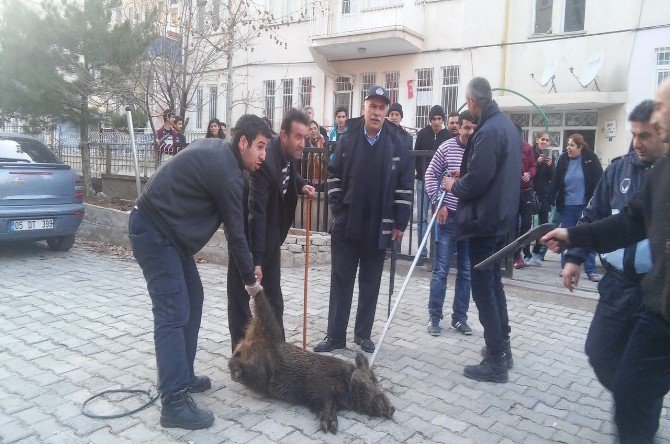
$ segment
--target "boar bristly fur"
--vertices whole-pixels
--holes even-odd
[[[332,356],[318,354],[304,350],[283,340],[280,326],[263,292],[259,292],[255,297],[254,316],[246,330],[245,338],[238,344],[229,362],[232,379],[245,385],[257,393],[291,403],[305,405],[318,414],[322,430],[336,433],[338,425],[337,410],[352,410],[372,416],[381,416],[391,418],[395,410],[381,388],[365,356],[361,352],[356,355],[356,365]]]

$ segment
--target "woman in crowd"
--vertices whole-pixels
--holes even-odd
[[[557,211],[561,214],[561,227],[572,227],[576,225],[584,209],[591,198],[603,172],[602,167],[598,158],[593,151],[589,150],[583,136],[579,134],[572,134],[568,139],[565,153],[560,156],[553,174],[551,184],[551,196],[556,202]],[[595,260],[595,253],[590,252],[584,264],[584,268],[589,280],[595,282],[599,281]],[[561,258],[561,268],[565,266],[566,259],[562,253]]]
[[[553,161],[551,153],[549,149],[550,143],[550,134],[544,130],[535,135],[535,144],[533,147],[534,154],[537,161],[537,169],[533,184],[534,190],[538,198],[540,205],[538,213],[538,221],[540,225],[548,222],[549,213],[551,212],[551,200],[548,196],[550,183],[553,172]],[[541,265],[546,252],[546,246],[537,240],[533,248],[531,263],[534,265]]]
[[[217,138],[224,139],[226,138],[221,123],[217,118],[214,118],[209,121],[208,126],[207,132],[205,138]]]

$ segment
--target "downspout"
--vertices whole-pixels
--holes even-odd
[[[501,81],[502,95],[504,95],[506,86],[506,69],[507,65],[508,39],[509,30],[510,10],[510,0],[506,0],[505,9],[505,14],[504,35],[502,43]]]

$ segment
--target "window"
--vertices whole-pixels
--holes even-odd
[[[597,126],[597,122],[598,112],[566,112],[565,115],[565,126],[573,127],[592,126]]]
[[[430,109],[432,105],[433,73],[433,68],[423,68],[416,70],[416,77],[417,81],[416,86],[416,98],[415,127],[422,128],[428,124],[428,118]]]
[[[585,0],[565,0],[565,9],[564,32],[569,32],[582,31],[584,28],[585,4]]]
[[[300,86],[299,99],[299,105],[301,108],[308,105],[311,105],[312,81],[312,77],[305,77],[299,79]]]
[[[272,122],[274,122],[275,98],[275,90],[276,84],[274,80],[268,80],[263,82],[264,86],[264,115]]]
[[[283,95],[282,102],[282,110],[283,114],[284,114],[293,107],[293,79],[283,79],[282,82]]]
[[[210,86],[210,90],[209,111],[209,118],[210,120],[216,117],[217,117],[217,104],[218,90],[217,86]]]
[[[656,85],[658,85],[665,79],[670,77],[670,47],[662,47],[656,49]]]
[[[458,110],[458,87],[460,80],[460,66],[456,65],[442,67],[443,79],[441,104],[446,114]]]
[[[549,126],[553,127],[554,126],[561,126],[563,117],[562,113],[546,113],[547,118],[549,122]],[[545,125],[544,118],[538,113],[534,113],[532,116],[532,126],[541,127]]]
[[[397,103],[399,100],[399,71],[393,71],[385,73],[385,78],[386,88],[388,92],[391,103]]]
[[[363,73],[363,81],[361,85],[361,107],[363,104],[368,91],[376,82],[376,73]]]
[[[197,2],[196,13],[196,29],[198,33],[204,33],[205,27],[205,23],[206,5],[205,3]]]
[[[551,32],[552,22],[552,16],[553,0],[536,0],[535,11],[535,17],[534,34],[543,34]]]
[[[196,128],[203,128],[203,89],[199,87],[196,91]]]
[[[585,20],[585,8],[586,0],[534,0],[534,19],[532,31],[533,34],[543,34],[579,32],[584,30]]]
[[[342,14],[347,14],[351,13],[351,0],[342,0],[342,4],[341,11]]]
[[[351,111],[352,93],[353,89],[350,78],[345,76],[340,76],[335,79],[334,86],[334,91],[333,116],[334,114],[334,110],[340,107],[345,107],[347,111],[349,117],[352,117]]]

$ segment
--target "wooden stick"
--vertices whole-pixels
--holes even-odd
[[[305,241],[305,253],[306,255],[305,260],[304,283],[303,318],[303,349],[306,350],[307,336],[307,305],[308,283],[309,258],[310,242],[311,213],[311,199],[306,199],[306,218]]]

